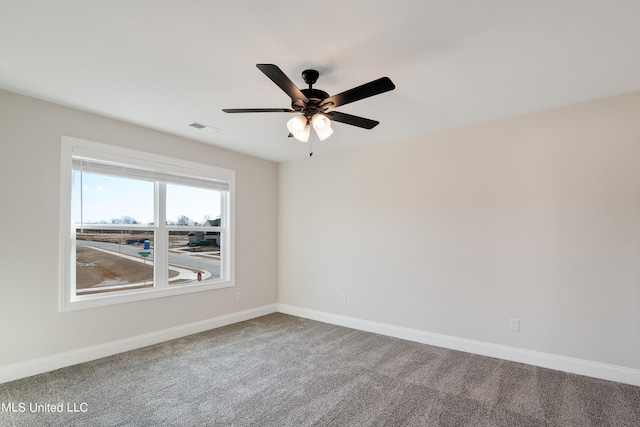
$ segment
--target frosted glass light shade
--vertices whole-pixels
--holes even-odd
[[[300,115],[293,118],[287,122],[287,128],[292,135],[298,140],[302,142],[307,142],[310,134],[310,126],[308,125],[306,117],[302,115]]]
[[[329,119],[325,116],[320,114],[315,114],[312,119],[312,123],[315,130],[320,140],[322,141],[326,139],[333,133],[333,129],[331,127],[331,123]]]
[[[298,115],[293,118],[287,122],[287,126],[288,130],[292,133],[303,130],[304,128],[307,124],[307,118],[302,115]]]

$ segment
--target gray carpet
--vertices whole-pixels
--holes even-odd
[[[280,314],[267,316],[160,344],[0,385],[0,399],[4,411],[0,413],[0,425],[33,426],[333,426],[548,426],[640,426],[640,388],[429,346]],[[63,403],[63,412],[47,412],[47,402],[52,407]],[[7,411],[10,403],[17,412]]]

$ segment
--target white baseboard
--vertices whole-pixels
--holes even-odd
[[[628,384],[640,387],[640,370],[624,367],[546,353],[522,349],[428,332],[329,313],[278,303],[277,311],[282,313],[379,334],[435,346],[450,349],[532,365],[596,378]]]
[[[0,384],[38,374],[132,350],[143,347],[236,323],[276,312],[276,303],[197,322],[102,344],[53,355],[7,365],[0,366]]]
[[[141,335],[85,348],[8,365],[0,366],[0,384],[38,374],[155,344],[277,312],[384,335],[435,346],[547,368],[636,386],[640,386],[640,370],[624,367],[494,344],[428,332],[324,312],[283,304],[271,304],[202,321]]]

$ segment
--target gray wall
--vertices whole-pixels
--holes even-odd
[[[166,134],[0,90],[0,183],[2,240],[0,246],[0,323],[3,327],[0,357],[0,366],[88,347],[201,321],[248,309],[276,303],[277,258],[277,164]],[[236,170],[236,287],[85,310],[60,313],[58,309],[60,178],[60,142],[62,134]],[[235,295],[239,289],[243,294],[242,301],[236,302]]]
[[[638,369],[640,361],[640,92],[362,149],[281,163],[279,177],[279,303],[456,337]],[[520,333],[508,332],[509,318],[521,319]],[[339,304],[340,295],[345,293],[347,304]]]

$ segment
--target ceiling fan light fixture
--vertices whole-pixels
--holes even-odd
[[[287,122],[287,128],[294,138],[302,142],[307,142],[309,138],[310,132],[310,127],[306,117],[302,115],[298,115]]]
[[[333,129],[331,127],[331,123],[329,119],[325,116],[321,114],[315,114],[312,118],[312,122],[314,129],[315,129],[319,139],[323,141],[329,137],[333,133]]]
[[[301,131],[305,128],[307,124],[307,120],[305,116],[301,115],[298,115],[291,119],[287,122],[287,127],[290,132],[293,133]]]
[[[321,114],[314,114],[312,118],[312,123],[315,129],[318,130],[326,127],[330,127],[330,120],[325,116]]]

